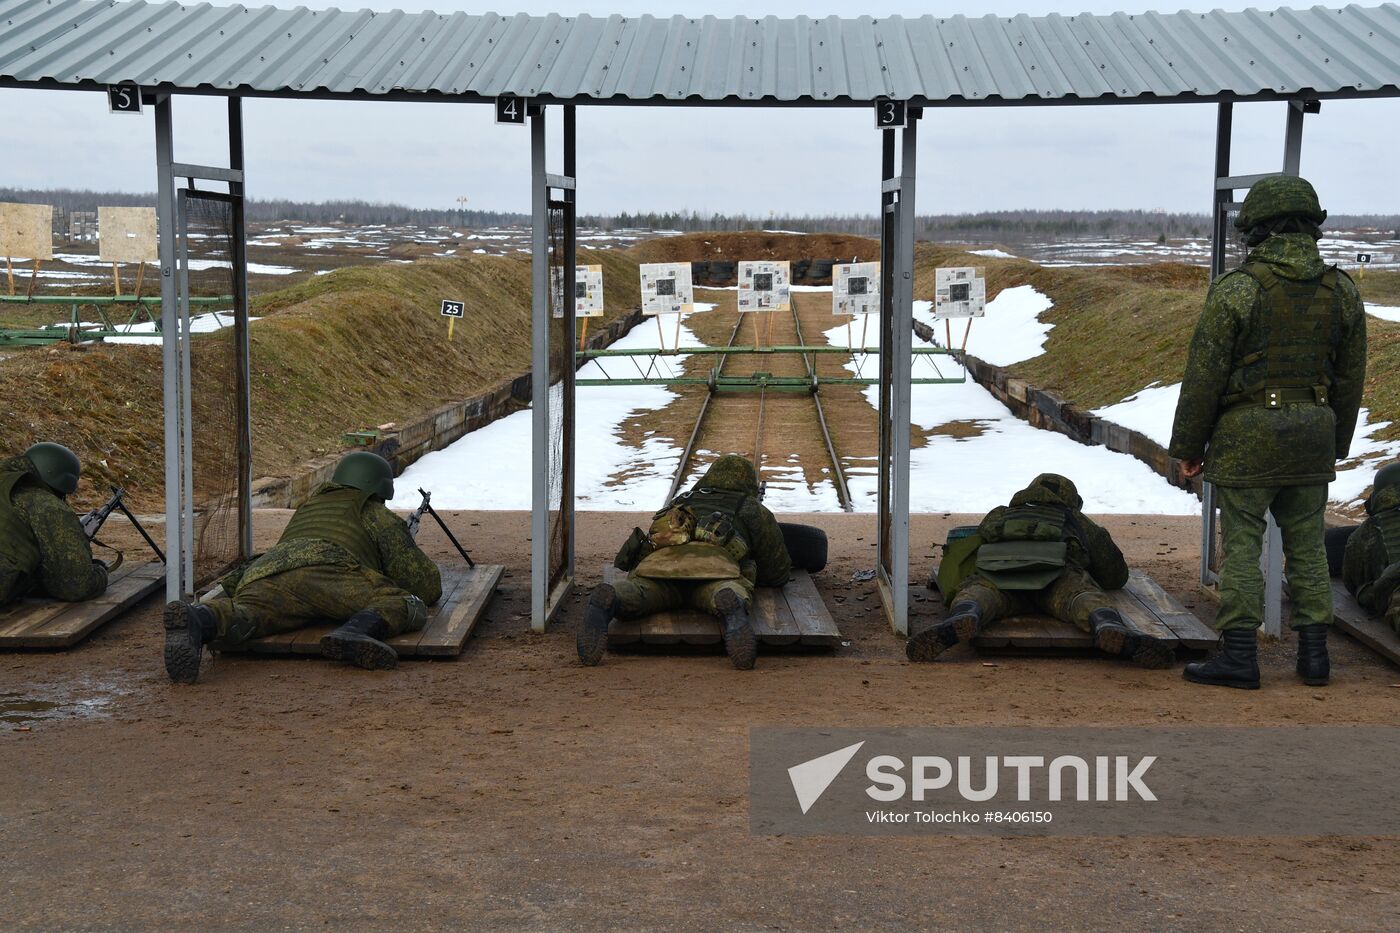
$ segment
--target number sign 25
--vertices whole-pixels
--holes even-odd
[[[907,124],[907,102],[902,100],[880,99],[875,102],[876,119],[875,124],[877,129],[905,128]]]

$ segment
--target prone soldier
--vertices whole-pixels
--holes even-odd
[[[196,682],[204,645],[217,649],[235,648],[255,638],[330,621],[341,625],[320,640],[321,655],[369,669],[395,668],[398,655],[385,640],[425,626],[428,607],[442,596],[439,568],[416,545],[405,522],[384,505],[394,494],[392,466],[376,454],[360,451],[343,456],[329,482],[322,485],[296,510],[277,544],[238,575],[225,580],[225,594],[204,603],[172,602],[165,608],[165,666],[172,682]]]
[[[0,606],[26,595],[41,595],[68,602],[91,601],[104,593],[108,583],[108,567],[93,557],[91,542],[79,518],[64,500],[77,489],[81,468],[80,461],[71,450],[54,442],[38,442],[19,456],[0,461]]]
[[[1186,665],[1183,676],[1192,683],[1258,689],[1257,634],[1264,613],[1264,583],[1259,562],[1269,513],[1280,529],[1298,641],[1297,672],[1307,685],[1322,686],[1330,680],[1326,640],[1333,610],[1324,539],[1324,513],[1336,461],[1347,457],[1362,398],[1366,358],[1366,321],[1360,294],[1348,275],[1322,261],[1316,244],[1326,215],[1311,184],[1297,176],[1271,175],[1253,184],[1234,223],[1249,249],[1244,265],[1214,281],[1192,338],[1169,450],[1188,478],[1201,474],[1216,487],[1224,554],[1219,578],[1221,651],[1209,660]]]
[[[676,497],[666,508],[656,513],[648,533],[636,529],[615,559],[615,566],[628,572],[627,578],[614,585],[602,584],[592,592],[585,617],[577,632],[577,651],[582,664],[598,665],[606,647],[608,627],[612,619],[635,619],[687,606],[720,618],[726,651],[736,669],[752,669],[756,659],[756,642],[749,615],[755,586],[783,586],[790,576],[791,562],[780,526],[771,512],[761,503],[757,472],[752,462],[738,455],[725,455],[714,462],[693,489]]]
[[[1400,635],[1400,463],[1392,463],[1378,471],[1366,506],[1367,518],[1347,539],[1342,568],[1342,581],[1363,608],[1386,619],[1395,631]]]
[[[1129,568],[1109,533],[1082,513],[1082,499],[1072,481],[1058,474],[1042,474],[1013,496],[1009,505],[995,508],[980,522],[976,534],[951,545],[939,573],[939,585],[949,602],[949,617],[910,636],[905,647],[910,661],[931,661],[952,646],[976,637],[989,623],[1018,613],[1040,611],[1092,634],[1096,648],[1107,654],[1129,658],[1145,667],[1158,668],[1170,665],[1174,654],[1170,643],[1129,628],[1104,591],[1123,588],[1129,578]]]

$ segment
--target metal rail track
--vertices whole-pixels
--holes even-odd
[[[836,452],[819,394],[819,385],[811,354],[802,353],[810,385],[809,393],[814,403],[823,438],[832,466],[838,500],[844,511],[853,512],[853,505],[840,459]],[[677,495],[688,474],[690,463],[711,402],[719,390],[718,380],[729,354],[721,353],[718,363],[711,373],[707,392],[683,452],[666,499],[668,503]],[[762,445],[766,399],[766,386],[759,386],[759,403],[753,457],[755,465],[761,473]],[[795,300],[791,308],[799,347],[805,346]],[[743,314],[738,319],[725,348],[733,347],[743,323]]]

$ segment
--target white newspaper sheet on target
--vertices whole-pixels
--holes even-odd
[[[861,315],[876,313],[880,310],[880,262],[875,262],[837,264],[833,270],[833,315]]]
[[[786,261],[740,261],[739,268],[737,309],[741,313],[763,311],[789,310],[790,306],[790,288],[791,282],[790,263]]]
[[[934,317],[940,319],[981,317],[985,315],[986,292],[985,281],[979,269],[971,267],[936,268]]]
[[[693,292],[691,276],[691,267],[689,263],[656,263],[640,265],[640,280],[643,314],[647,316],[688,313],[693,311]]]
[[[604,315],[603,270],[602,265],[578,265],[576,269],[575,297],[576,306],[575,317],[580,318],[600,317]],[[553,294],[553,317],[562,318],[564,284],[562,267],[551,268],[551,282]]]

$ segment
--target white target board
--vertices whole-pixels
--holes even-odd
[[[837,315],[861,315],[880,312],[880,262],[866,262],[864,263],[838,264],[833,268],[833,313]]]
[[[640,265],[640,279],[643,314],[649,316],[665,314],[683,314],[693,311],[693,293],[690,263],[655,263]]]
[[[979,269],[971,267],[936,268],[934,318],[968,318],[984,316],[986,299],[985,281]]]
[[[738,312],[744,312],[789,310],[791,306],[790,290],[791,286],[790,262],[786,261],[741,261],[739,265],[738,288]]]
[[[157,217],[155,208],[137,207],[98,207],[99,257],[106,262],[127,263],[158,262],[157,235]]]
[[[575,317],[580,318],[600,317],[604,315],[603,270],[602,265],[578,265],[576,269],[575,298],[576,302]],[[564,288],[563,269],[555,267],[551,271],[553,294],[553,317],[562,318]]]
[[[53,256],[52,216],[54,211],[51,205],[15,203],[0,203],[0,256],[17,259],[52,260]]]

